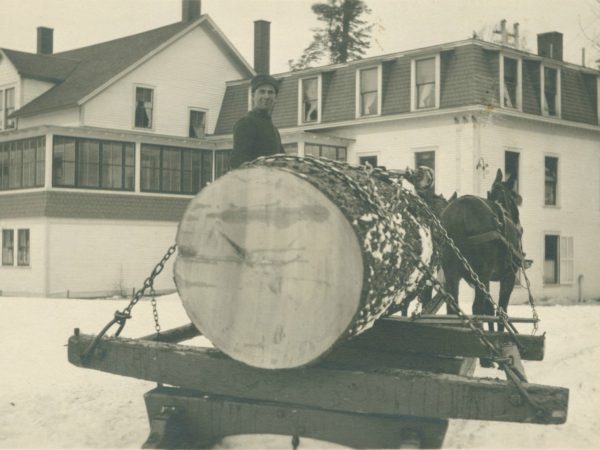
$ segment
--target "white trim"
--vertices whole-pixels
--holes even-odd
[[[506,153],[509,152],[513,153],[518,154],[518,159],[517,178],[516,182],[517,182],[518,191],[517,192],[522,195],[521,174],[522,170],[522,156],[523,152],[522,148],[513,147],[509,146],[504,146],[504,155],[503,153],[504,161],[504,165],[503,174],[506,181]]]
[[[434,55],[428,54],[430,55],[416,57],[411,60],[410,91],[410,112],[418,112],[434,110],[440,108],[441,89],[440,88],[441,71],[440,64],[440,52]],[[434,102],[435,103],[433,107],[423,108],[418,108],[416,102],[417,102],[416,79],[416,63],[419,61],[427,60],[430,59],[434,59],[434,93],[435,97]]]
[[[202,107],[188,106],[187,123],[186,135],[187,135],[189,139],[204,139],[206,136],[206,128],[208,123],[209,115],[209,109],[204,107]],[[194,138],[189,136],[189,131],[191,116],[191,111],[202,112],[205,114],[204,126],[204,130],[203,131],[204,135],[200,138]]]
[[[369,118],[381,116],[382,110],[382,64],[380,64],[362,67],[357,68],[355,72],[355,118],[358,119]],[[377,111],[375,114],[361,115],[361,94],[360,89],[361,71],[377,69]]]
[[[317,124],[321,123],[322,111],[322,74],[320,73],[313,76],[304,77],[298,78],[298,119],[297,124],[301,126],[302,125],[306,125]],[[312,79],[317,78],[317,100],[318,104],[317,115],[317,121],[306,122],[304,121],[303,100],[303,81],[306,80]]]
[[[553,65],[549,65],[542,63],[540,66],[540,101],[541,115],[545,117],[560,119],[562,115],[561,112],[561,69]],[[556,70],[556,115],[550,115],[544,111],[545,100],[545,75],[544,70],[546,67],[550,69]]]
[[[45,150],[44,187],[45,190],[52,188],[53,168],[53,146],[54,134],[50,133],[45,133]]]
[[[248,111],[251,111],[253,107],[253,98],[251,88],[251,86],[248,86],[247,94],[248,96]]]
[[[151,85],[140,83],[135,83],[131,86],[133,86],[132,111],[132,130],[139,131],[156,131],[156,108],[157,104],[156,97],[156,87]],[[149,89],[152,90],[152,108],[151,127],[135,127],[135,120],[136,110],[137,88]]]

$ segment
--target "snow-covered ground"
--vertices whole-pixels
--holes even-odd
[[[127,300],[86,300],[0,297],[1,320],[0,325],[0,448],[139,448],[146,438],[149,430],[142,394],[154,387],[153,383],[75,367],[67,362],[66,342],[76,326],[84,333],[95,334],[110,320],[115,310],[126,307]],[[600,335],[596,327],[600,322],[600,307],[588,305],[537,307],[542,323],[540,332],[547,331],[546,356],[544,362],[524,362],[531,382],[570,388],[569,418],[564,426],[549,426],[471,421],[451,421],[444,447],[453,448],[600,448]],[[237,436],[225,439],[218,448],[291,448],[289,437],[269,436]],[[127,323],[123,336],[136,337],[153,333],[153,320],[149,301],[141,301],[133,311],[134,318]],[[176,295],[159,298],[159,313],[163,330],[189,322]],[[338,445],[303,439],[300,448],[334,448]],[[529,309],[526,305],[511,306],[510,314],[516,316],[530,316]],[[477,369],[476,376],[501,377],[502,373],[492,369]]]

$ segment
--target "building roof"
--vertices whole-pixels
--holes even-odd
[[[253,70],[239,54],[206,14],[194,22],[179,22],[133,35],[81,48],[48,55],[39,55],[3,50],[22,76],[58,81],[57,85],[14,112],[12,117],[27,116],[53,110],[77,106],[103,87],[159,49],[201,24],[205,24],[208,31],[219,38],[220,43],[228,53],[232,55],[237,64],[248,76],[252,76]]]
[[[0,50],[11,62],[15,67],[18,73],[24,77],[53,82],[60,82],[66,79],[69,74],[74,70],[79,63],[79,61],[73,59],[51,55],[46,55],[34,54],[8,49],[0,48]]]
[[[382,116],[394,116],[402,114],[420,114],[411,110],[411,59],[440,55],[440,97],[439,110],[479,105],[500,106],[499,89],[499,52],[523,60],[522,84],[523,96],[521,113],[541,115],[539,69],[541,63],[561,68],[562,106],[561,119],[587,124],[598,125],[596,79],[600,74],[597,70],[544,57],[521,50],[475,39],[469,39],[423,48],[376,56],[349,62],[272,75],[281,81],[277,102],[273,114],[273,122],[280,128],[318,129],[356,121],[375,120]],[[361,68],[381,66],[381,110],[379,115],[357,119],[355,111],[356,106],[356,71]],[[228,81],[222,105],[215,130],[215,135],[231,134],[234,123],[248,111],[249,80]],[[298,124],[299,79],[321,76],[321,119],[319,123]]]

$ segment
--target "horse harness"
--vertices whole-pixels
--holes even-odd
[[[497,240],[503,243],[508,249],[509,266],[515,270],[517,270],[522,267],[524,261],[525,255],[522,250],[522,244],[521,239],[523,230],[521,224],[515,224],[502,204],[495,201],[489,201],[476,197],[485,205],[492,215],[496,229],[461,239],[460,244],[465,245],[476,245]],[[516,242],[516,247],[511,241]]]

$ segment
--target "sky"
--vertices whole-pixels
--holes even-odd
[[[556,31],[564,33],[564,60],[578,64],[582,63],[582,48],[586,48],[586,65],[595,67],[600,55],[589,40],[595,38],[600,43],[600,0],[365,0],[373,12],[365,18],[374,24],[372,42],[367,57],[428,46],[470,38],[474,31],[483,31],[484,38],[489,41],[501,19],[506,19],[510,30],[513,23],[518,22],[527,50],[537,53],[537,33]],[[176,22],[181,19],[181,0],[0,0],[0,47],[31,52],[36,52],[36,27],[43,26],[54,28],[54,51],[58,52],[117,38]],[[317,0],[202,0],[202,12],[209,15],[251,66],[253,62],[253,21],[261,19],[271,21],[271,73],[280,73],[288,70],[288,60],[298,58],[311,39],[311,29],[320,25],[310,7]]]

